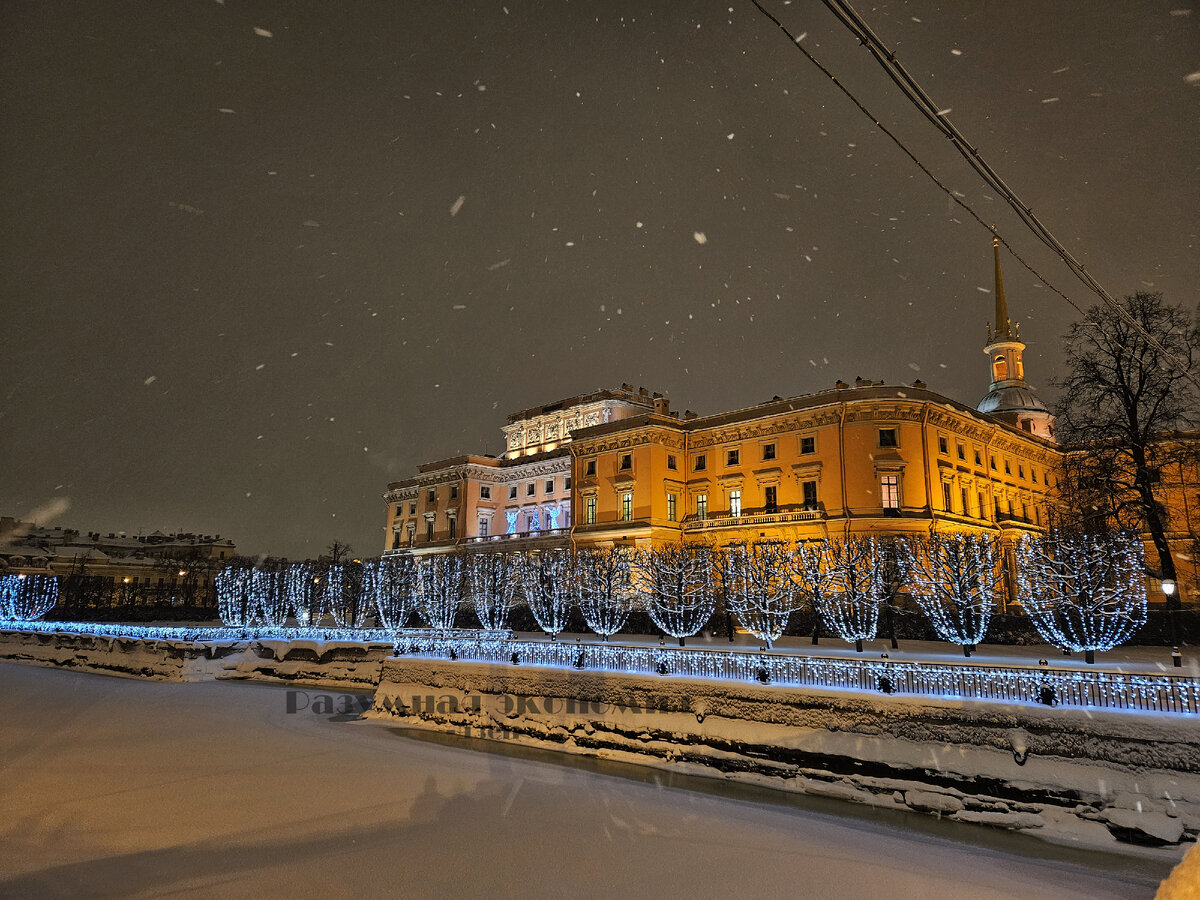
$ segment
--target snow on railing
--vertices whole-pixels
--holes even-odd
[[[709,679],[962,700],[1027,703],[1080,708],[1200,714],[1200,681],[1198,677],[990,664],[851,659],[793,653],[519,639],[508,630],[456,629],[449,633],[425,628],[391,630],[342,628],[145,626],[115,623],[56,622],[0,619],[0,630],[48,634],[66,633],[130,639],[192,642],[287,641],[332,641],[393,644],[397,654],[459,660]]]
[[[850,659],[777,652],[650,647],[635,645],[485,639],[438,635],[423,639],[400,637],[396,653],[462,660],[738,681],[755,681],[766,684],[981,701],[1033,703],[1053,706],[1200,714],[1200,679],[1187,676],[1138,674],[1093,670],[1070,670],[1002,665]]]
[[[424,641],[438,637],[441,633],[433,629],[415,628],[402,630],[305,627],[231,626],[148,626],[114,623],[60,622],[37,620],[0,620],[0,631],[17,631],[47,634],[64,633],[147,640],[194,642],[233,642],[259,640],[377,643],[394,645],[398,637]],[[510,631],[493,631],[481,629],[461,629],[454,633],[466,639],[483,640],[502,640],[511,635]]]

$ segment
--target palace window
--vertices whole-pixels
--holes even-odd
[[[448,533],[450,539],[456,539],[457,524],[457,520],[451,517],[448,521]]]
[[[480,485],[480,499],[491,499],[491,491],[489,485]]]
[[[1024,465],[1018,465],[1018,476],[1021,480],[1025,478]]]
[[[944,510],[948,512],[952,512],[952,488],[949,482],[942,482]]]
[[[736,517],[742,515],[741,490],[734,490],[730,492],[730,515]]]
[[[800,454],[810,454],[815,453],[815,436],[805,436],[800,438]]]
[[[948,439],[943,436],[938,436],[938,452],[942,455],[948,455]]]
[[[899,475],[895,474],[885,474],[881,476],[881,493],[882,507],[886,509],[899,509],[900,505],[899,480]]]
[[[708,499],[707,494],[701,494],[696,495],[696,519],[703,520],[707,518],[707,507]]]
[[[434,538],[434,520],[429,518],[426,522],[426,535],[425,540],[428,542],[432,542]]]
[[[586,461],[585,476],[588,477],[596,476],[596,459],[590,459]]]
[[[595,524],[597,512],[597,499],[594,497],[587,497],[585,505],[585,524]]]
[[[970,515],[969,510],[968,490],[965,488],[960,488],[961,511],[964,516]]]
[[[488,519],[484,518],[480,518],[478,524],[478,535],[481,537],[488,537],[490,524]]]
[[[667,493],[667,520],[673,522],[677,520],[677,495],[674,493]]]
[[[776,443],[763,444],[762,457],[764,461],[767,461],[776,459]]]
[[[620,470],[630,470],[632,467],[632,454],[623,454],[620,459]]]
[[[727,450],[727,461],[726,465],[731,467],[740,465],[740,450],[736,449]]]
[[[527,484],[527,496],[531,497],[535,495],[536,489],[536,483],[531,481],[531,482]]]
[[[966,460],[965,447],[963,444],[959,443],[956,448],[957,450],[957,455],[958,459],[964,461]]]
[[[668,470],[676,470],[677,468],[676,459],[675,455],[668,454],[666,466]]]
[[[409,505],[409,515],[415,515],[417,511],[417,505],[416,501],[412,501]]]
[[[564,479],[564,491],[569,492],[571,488],[571,476],[567,475]]]
[[[696,458],[694,468],[695,471],[704,471],[706,468],[706,454],[699,454]]]
[[[978,492],[977,496],[978,502],[978,512],[979,518],[986,520],[987,517],[986,512],[987,508],[985,500],[985,496],[983,492]]]
[[[395,511],[395,517],[400,518],[403,513],[403,508],[401,505],[397,505]]]
[[[777,498],[777,487],[773,485],[764,487],[764,506],[766,511],[772,513],[778,511]]]
[[[894,428],[880,428],[878,434],[879,447],[884,448],[898,448],[898,443],[897,430]]]
[[[978,467],[982,467],[982,457],[980,452],[977,448],[974,451],[974,464]]]
[[[515,484],[509,487],[509,499],[513,500],[517,499],[518,492],[518,488]]]
[[[1006,475],[1011,475],[1011,469],[1009,460],[1005,458],[1004,463],[1004,471]]]
[[[817,482],[813,480],[802,482],[802,489],[803,503],[806,509],[813,510],[818,509],[817,486]]]
[[[458,485],[451,485],[449,489],[449,499],[453,500],[458,498]]]
[[[555,487],[555,480],[553,478],[545,480],[545,493],[548,495],[554,493]]]
[[[994,362],[994,381],[1001,381],[1007,379],[1007,361],[1003,355],[996,355]]]
[[[626,492],[622,494],[621,521],[632,521],[633,517],[633,496],[632,492]]]
[[[427,500],[430,503],[436,503],[436,489],[431,487],[428,491]]]

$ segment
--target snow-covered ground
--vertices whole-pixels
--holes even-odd
[[[123,679],[0,662],[0,810],[0,896],[136,896],[218,892],[220,896],[346,895],[433,896],[701,896],[1126,898],[1149,897],[1168,866],[1146,859],[1080,853],[1014,835],[812,798],[790,798],[628,767],[507,747],[503,742],[463,746],[461,741],[418,739],[385,723],[356,720],[356,701],[334,694],[334,715],[289,710],[319,693],[266,685],[213,682],[181,684]]]

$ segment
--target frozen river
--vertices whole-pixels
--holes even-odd
[[[90,895],[134,897],[174,894],[459,897],[904,897],[1149,898],[1169,864],[1059,849],[1028,838],[910,815],[875,813],[840,802],[785,797],[705,780],[666,777],[654,770],[549,755],[513,747],[414,737],[384,723],[289,709],[287,687],[215,682],[171,685],[0,663],[0,896],[71,897]],[[320,692],[291,695],[296,707]]]

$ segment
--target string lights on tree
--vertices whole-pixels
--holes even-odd
[[[572,561],[570,555],[563,550],[531,551],[523,555],[520,564],[520,576],[525,599],[539,627],[553,638],[565,628],[572,603]]]
[[[29,621],[39,619],[52,609],[58,601],[59,581],[57,576],[42,574],[9,574],[0,577],[0,617],[18,621]]]
[[[707,547],[674,544],[639,553],[636,562],[638,582],[645,593],[647,614],[662,631],[678,640],[681,647],[685,646],[685,638],[699,632],[707,623],[715,610],[714,567],[711,553]]]
[[[506,628],[509,613],[516,600],[520,582],[520,561],[515,554],[504,552],[478,552],[468,558],[466,564],[466,595],[474,607],[482,627],[493,631]]]
[[[410,556],[388,556],[364,564],[372,569],[371,578],[374,586],[373,599],[377,619],[382,628],[394,632],[404,627],[420,600],[419,575],[416,560]]]
[[[463,596],[465,577],[465,559],[461,553],[447,553],[430,556],[421,561],[419,582],[421,603],[420,610],[429,626],[440,631],[452,629]]]
[[[792,564],[793,552],[787,543],[779,541],[759,541],[744,545],[733,545],[726,550],[724,576],[727,601],[732,611],[747,630],[771,647],[784,632],[791,614],[798,607],[799,594],[792,576]]]
[[[1045,640],[1065,650],[1084,651],[1087,663],[1093,663],[1095,650],[1107,651],[1129,639],[1147,620],[1147,601],[1144,576],[1144,546],[1138,535],[1124,532],[1075,533],[1050,532],[1044,535],[1026,535],[1017,543],[1018,591],[1025,610]]]
[[[984,640],[996,600],[996,593],[1000,578],[1000,549],[996,540],[989,535],[931,534],[903,543],[900,558],[905,580],[909,583],[910,593],[943,640],[962,645],[965,656],[969,658],[976,645]]]
[[[798,546],[796,554],[797,575],[826,626],[844,640],[855,644],[856,651],[862,652],[864,641],[873,640],[877,633],[880,607],[883,601],[883,557],[873,537],[852,536],[839,541],[824,541]]]
[[[217,597],[219,615],[223,623],[229,626],[244,627],[250,624],[254,615],[254,607],[251,601],[250,588],[251,567],[242,565],[230,565],[219,571],[213,580]]]
[[[633,582],[633,555],[629,549],[622,547],[600,549],[586,549],[578,552],[575,559],[575,577],[580,609],[589,627],[606,641],[624,626],[637,598]]]
[[[366,581],[369,576],[361,562],[350,562],[330,565],[321,583],[324,611],[330,615],[339,628],[361,628],[365,623],[366,617],[370,611],[374,585]]]
[[[301,627],[319,625],[323,612],[323,594],[320,588],[320,579],[316,572],[316,565],[310,560],[290,562],[281,574],[283,589],[291,615]]]

